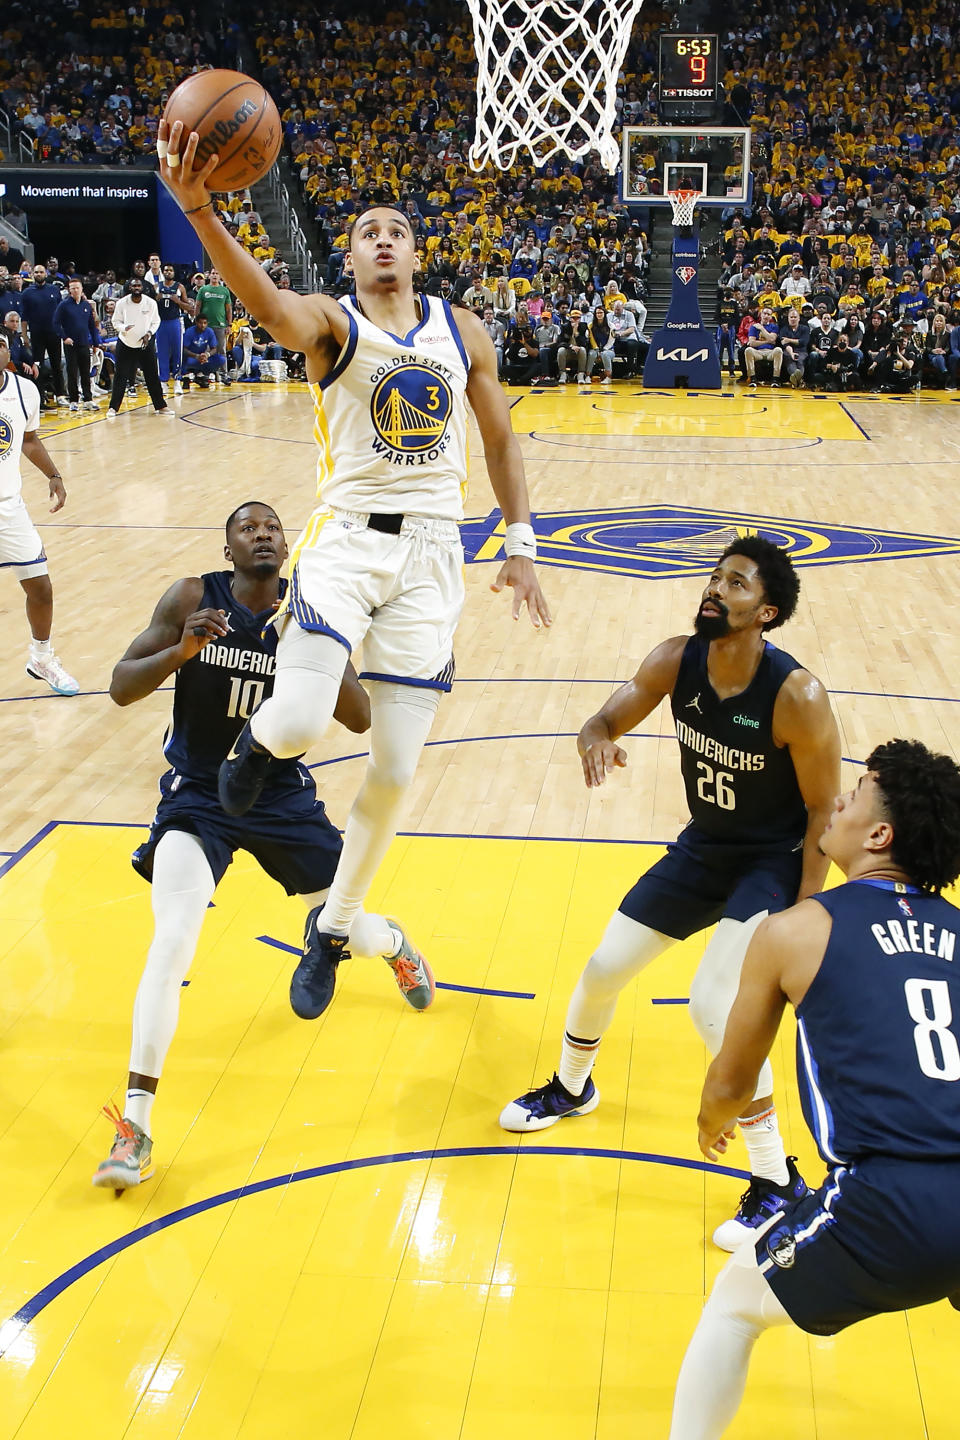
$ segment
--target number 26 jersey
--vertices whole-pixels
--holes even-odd
[[[768,643],[750,685],[738,695],[721,700],[711,686],[707,668],[709,641],[693,634],[685,646],[671,700],[688,806],[696,829],[715,840],[779,850],[794,850],[804,838],[807,815],[789,750],[774,743],[773,714],[778,693],[787,677],[801,665],[791,656]]]

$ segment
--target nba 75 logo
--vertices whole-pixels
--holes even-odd
[[[697,273],[696,267],[686,265],[675,268],[675,273],[684,285],[689,284],[695,277]]]

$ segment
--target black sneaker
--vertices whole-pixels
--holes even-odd
[[[336,969],[341,960],[351,958],[347,945],[347,937],[318,931],[317,921],[323,907],[319,905],[309,913],[305,927],[302,957],[292,976],[290,986],[290,1002],[295,1015],[305,1019],[317,1019],[330,1004],[334,994]]]
[[[712,1236],[714,1244],[726,1251],[735,1251],[745,1239],[750,1239],[766,1221],[792,1203],[805,1197],[810,1191],[798,1171],[795,1156],[787,1156],[788,1180],[785,1185],[779,1186],[766,1179],[752,1176],[747,1190],[742,1195],[735,1215],[717,1227]]]
[[[244,727],[220,768],[218,775],[218,793],[222,809],[231,816],[239,816],[247,813],[259,798],[270,769],[281,762],[253,739],[249,721]]]
[[[572,1095],[561,1082],[556,1072],[548,1083],[511,1101],[500,1114],[499,1125],[507,1131],[524,1133],[548,1128],[567,1116],[578,1116],[590,1113],[598,1106],[600,1097],[592,1078],[588,1077],[583,1090],[579,1096]]]

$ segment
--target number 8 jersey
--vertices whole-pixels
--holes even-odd
[[[913,1160],[960,1160],[960,977],[957,973],[960,911],[944,899],[898,882],[869,878],[847,883],[813,897],[832,916],[832,927],[822,962],[797,1010],[797,1070],[804,1116],[825,1162],[847,1164],[871,1154]]]
[[[749,687],[737,695],[721,701],[711,686],[707,668],[709,641],[693,634],[685,646],[671,700],[687,800],[695,828],[716,840],[780,851],[796,849],[805,835],[807,815],[789,750],[776,744],[773,737],[773,711],[782,684],[793,671],[802,668],[794,658],[768,643]]]
[[[256,615],[235,599],[231,589],[232,572],[224,571],[201,575],[204,588],[198,609],[211,608],[227,613],[228,635],[216,637],[176,672],[172,720],[164,740],[164,755],[174,771],[188,778],[216,785],[218,770],[246,722],[261,702],[273,693],[277,637],[275,627],[266,625],[273,613],[272,609]],[[288,766],[272,771],[270,783],[300,784],[298,763],[291,759]],[[288,582],[280,580],[280,597],[284,595]]]

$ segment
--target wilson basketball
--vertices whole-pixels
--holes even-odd
[[[201,136],[193,169],[200,169],[214,153],[219,154],[219,163],[208,183],[210,191],[227,192],[245,189],[264,177],[277,158],[282,142],[282,128],[277,108],[267,91],[253,78],[236,71],[217,69],[201,71],[187,78],[169,96],[163,115],[170,125],[180,120],[184,127],[181,154],[191,129]]]

